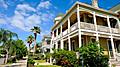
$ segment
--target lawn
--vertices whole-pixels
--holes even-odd
[[[52,65],[38,65],[36,66],[34,67],[60,67],[62,66]]]

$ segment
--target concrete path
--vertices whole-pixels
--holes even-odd
[[[12,64],[0,65],[0,67],[27,67],[27,59],[23,60],[20,60],[15,63]]]
[[[36,63],[33,65],[53,65],[50,63],[46,62],[44,63]]]

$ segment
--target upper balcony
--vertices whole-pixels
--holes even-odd
[[[82,29],[95,31],[95,25],[91,23],[81,22],[80,26],[81,24],[80,28],[81,26],[81,30]]]
[[[110,33],[116,34],[120,34],[120,32],[117,20],[113,18],[109,18],[109,23],[106,17],[102,17],[97,15],[95,16],[96,18],[96,22],[97,26],[95,26],[94,21],[94,19],[93,14],[89,13],[90,12],[80,11],[80,28],[85,30],[88,31],[88,30],[95,31],[97,30],[99,32]],[[58,30],[59,31],[58,35],[60,34],[62,34],[62,36],[64,36],[68,34],[69,34],[69,30],[71,34],[71,32],[72,32],[76,30],[78,30],[78,26],[77,13],[72,14],[69,18],[70,23],[69,25],[68,20],[66,20],[62,26],[62,28],[60,26]],[[110,31],[109,24],[110,24],[111,29],[111,33]],[[68,28],[70,24],[70,30]],[[62,29],[62,33],[61,30],[61,28]],[[60,36],[58,36],[56,36],[58,37]]]

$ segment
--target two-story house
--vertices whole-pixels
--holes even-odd
[[[50,47],[51,40],[51,36],[49,35],[44,35],[42,41],[42,47],[41,47],[43,52],[50,52],[51,46]]]
[[[104,48],[104,55],[106,55],[110,57],[111,58],[116,58],[116,54],[120,52],[120,48],[118,48],[120,45],[120,22],[118,18],[118,14],[111,11],[105,10],[98,7],[97,0],[93,0],[92,3],[92,5],[84,4],[86,3],[77,2],[68,10],[64,16],[59,16],[55,18],[54,22],[55,22],[53,27],[52,28],[52,32],[51,45],[56,49],[62,49],[71,51],[75,51],[76,49],[89,43],[89,42],[93,42],[97,41],[99,42],[98,46],[100,46]]]

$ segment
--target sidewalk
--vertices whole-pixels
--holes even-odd
[[[0,65],[0,67],[27,67],[27,59],[23,60],[20,60],[15,63],[12,64]]]

